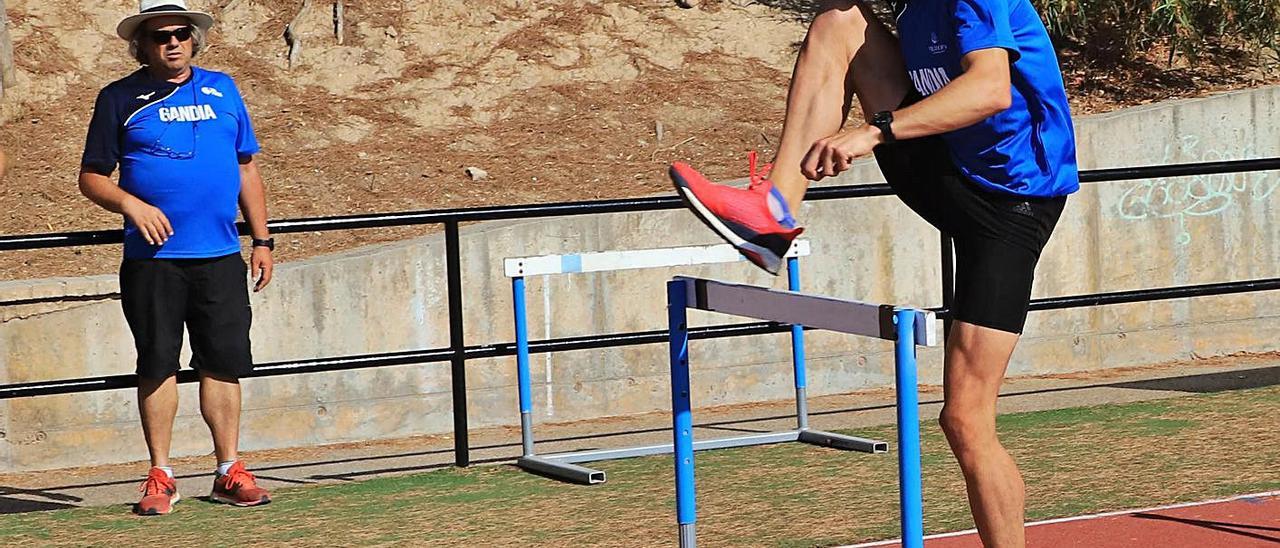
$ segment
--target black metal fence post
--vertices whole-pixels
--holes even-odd
[[[459,223],[455,221],[445,222],[446,260],[449,312],[449,323],[451,358],[451,373],[454,435],[455,465],[459,467],[465,467],[470,465],[466,375],[466,353],[463,320],[463,296],[461,280],[461,269]]]
[[[949,312],[953,307],[954,303],[955,270],[953,248],[953,239],[944,231],[941,235],[941,273],[942,295],[942,307]],[[949,314],[944,319],[944,342],[949,339],[952,321]]]

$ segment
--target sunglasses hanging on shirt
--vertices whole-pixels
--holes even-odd
[[[192,38],[193,30],[192,26],[187,26],[172,30],[153,30],[148,33],[150,40],[157,45],[169,44],[172,38],[176,38],[180,42],[184,42]]]
[[[175,150],[164,143],[165,137],[172,124],[164,124],[164,128],[154,141],[149,145],[141,147],[142,152],[156,156],[177,160],[190,160],[195,158],[199,137],[199,121],[190,121],[191,131],[191,147],[189,151]],[[195,90],[195,81],[188,81],[183,85],[190,86],[192,93],[192,105],[198,108],[200,104],[198,96]],[[162,107],[167,105],[167,100],[162,103]]]

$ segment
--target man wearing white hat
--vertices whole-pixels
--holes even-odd
[[[250,268],[256,280],[254,291],[262,290],[271,280],[273,243],[268,233],[264,187],[253,155],[260,151],[245,105],[231,76],[193,66],[192,59],[204,48],[206,33],[215,22],[209,14],[188,10],[183,0],[141,0],[139,13],[122,19],[116,30],[142,68],[107,86],[98,95],[81,164],[79,183],[82,193],[99,206],[124,216],[124,258],[120,273],[122,305],[137,348],[138,405],[152,465],[134,512],[144,515],[168,514],[180,498],[168,459],[178,402],[176,378],[185,324],[192,346],[192,367],[200,373],[200,410],[211,432],[218,464],[210,500],[241,506],[254,506],[271,501],[237,457],[241,402],[240,378],[252,370],[249,336],[251,313],[246,284]],[[236,224],[238,206],[254,236],[250,265],[243,262]],[[118,165],[120,174],[118,186],[109,178]]]

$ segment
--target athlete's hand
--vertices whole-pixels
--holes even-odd
[[[128,221],[138,228],[146,241],[153,246],[163,245],[174,233],[172,226],[163,212],[159,209],[138,199],[134,198],[126,201],[122,206],[122,212]]]
[[[864,125],[857,128],[843,131],[817,141],[813,144],[801,163],[801,171],[808,180],[816,181],[826,177],[834,176],[849,169],[854,160],[870,155],[875,147],[883,141],[879,128],[869,125]]]
[[[250,262],[250,268],[251,276],[257,279],[254,285],[254,293],[259,292],[269,284],[272,278],[274,264],[271,250],[266,247],[259,247],[253,247]]]

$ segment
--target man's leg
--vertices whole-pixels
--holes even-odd
[[[200,379],[201,405],[202,414],[212,434],[218,466],[210,496],[212,501],[239,506],[255,506],[271,502],[267,489],[258,487],[255,476],[247,471],[244,464],[238,457],[238,440],[241,412],[241,385],[235,378],[202,370]]]
[[[258,487],[255,476],[247,471],[244,464],[238,457],[238,440],[241,412],[241,387],[236,378],[202,370],[200,379],[201,407],[202,414],[212,434],[216,456],[219,463],[210,495],[212,501],[239,506],[255,506],[270,503],[270,496],[266,489]]]
[[[146,516],[165,515],[173,511],[174,505],[181,499],[169,464],[172,430],[178,406],[178,392],[175,374],[162,379],[139,376],[138,403],[144,435],[150,456],[152,466],[141,488],[143,496],[133,507],[133,513]]]
[[[1015,462],[997,439],[995,422],[998,391],[1014,348],[1020,336],[1016,334],[958,321],[954,325],[946,346],[944,377],[944,407],[941,414],[940,423],[964,475],[971,510],[982,541],[989,548],[1024,547],[1024,484]]]
[[[848,0],[827,1],[810,27],[793,71],[781,141],[770,178],[794,212],[802,200],[809,183],[799,170],[803,158],[815,141],[834,134],[843,126],[855,94],[865,116],[899,107],[911,88],[897,40],[862,3]]]
[[[179,399],[176,376],[183,337],[182,317],[185,313],[186,284],[180,270],[169,261],[150,259],[126,260],[121,265],[120,280],[122,308],[134,339],[138,355],[136,370],[139,382],[137,396],[140,419],[152,466],[142,486],[143,496],[134,507],[134,512],[143,515],[161,515],[170,513],[180,497],[169,464],[172,435]]]
[[[238,379],[252,371],[250,345],[251,311],[246,282],[248,276],[246,264],[238,253],[204,261],[192,267],[190,274],[193,281],[187,322],[193,353],[192,366],[200,375],[199,391],[201,414],[211,432],[217,462],[228,463],[237,460],[241,405],[241,386]]]
[[[139,377],[138,403],[144,435],[153,467],[168,467],[173,426],[178,406],[178,392],[175,374],[162,379]]]
[[[219,463],[236,461],[238,457],[238,442],[241,408],[241,389],[239,381],[233,378],[222,377],[202,371],[200,375],[200,406],[202,415],[212,434],[215,455]]]
[[[153,467],[168,467],[173,427],[179,400],[176,377],[183,336],[183,322],[187,292],[186,282],[180,270],[169,261],[150,259],[126,259],[122,264],[120,272],[121,298],[122,309],[134,339],[137,356],[136,370],[139,380],[137,396],[144,436]]]
[[[270,502],[269,492],[257,486],[255,478],[239,459],[238,450],[242,395],[239,379],[252,372],[252,358],[249,338],[252,318],[247,286],[248,273],[246,264],[238,253],[202,263],[192,274],[198,280],[188,322],[193,352],[192,366],[200,373],[200,402],[202,415],[211,432],[218,466],[210,496],[213,501],[240,506],[254,506]]]

